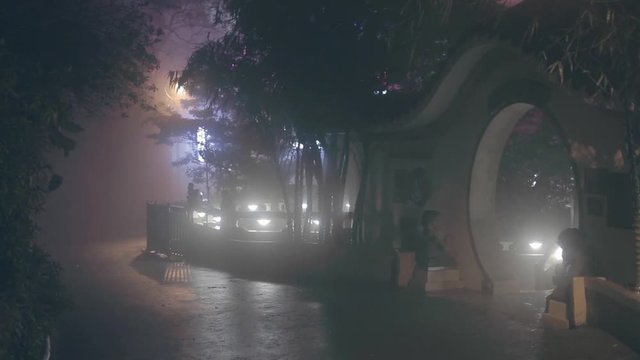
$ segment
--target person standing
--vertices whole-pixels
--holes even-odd
[[[202,194],[196,187],[195,189],[194,183],[190,182],[188,185],[187,198],[187,204],[186,208],[187,212],[187,216],[190,222],[193,222],[193,213],[202,203]]]
[[[223,190],[221,194],[221,201],[220,205],[222,217],[221,226],[222,224],[222,231],[225,236],[231,236],[232,232],[235,227],[235,200],[232,194],[229,190]]]
[[[412,271],[412,277],[410,281],[411,287],[418,289],[423,290],[425,285],[428,280],[428,272],[430,264],[430,259],[432,255],[432,250],[437,240],[436,234],[434,226],[435,220],[439,214],[437,211],[430,210],[426,210],[422,213],[416,233],[414,237],[409,250],[414,253],[414,265]]]

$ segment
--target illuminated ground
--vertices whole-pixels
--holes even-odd
[[[491,300],[478,295],[461,292],[432,297],[415,296],[410,293],[351,286],[306,287],[235,277],[225,272],[140,256],[145,241],[135,240],[89,245],[57,256],[66,266],[65,278],[77,306],[66,314],[54,339],[53,359],[129,360],[133,359],[475,359],[640,359],[637,355],[608,335],[589,328],[570,331],[552,331],[539,328],[537,315],[542,305],[541,295],[537,293],[516,294]]]

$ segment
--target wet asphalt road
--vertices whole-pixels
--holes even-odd
[[[640,359],[638,355],[606,334],[594,329],[586,328],[569,331],[546,330],[539,326],[538,315],[543,305],[543,293],[523,293],[491,298],[462,291],[429,296],[377,287],[326,283],[311,285],[296,284],[258,271],[242,274],[163,260],[143,255],[144,239],[130,239],[122,241],[88,244],[69,253],[56,256],[65,268],[64,279],[76,304],[61,320],[53,341],[53,359],[123,359],[471,359]]]

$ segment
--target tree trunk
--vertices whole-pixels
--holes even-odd
[[[278,159],[277,152],[273,158],[273,164],[275,168],[277,179],[281,189],[283,200],[285,207],[286,216],[287,220],[287,233],[289,241],[293,241],[292,222],[292,210],[290,206],[287,184],[283,175],[282,171],[282,167]]]
[[[312,163],[312,176],[315,177],[318,187],[318,202],[317,206],[319,217],[321,222],[318,235],[320,243],[324,241],[323,223],[327,220],[323,218],[324,214],[326,189],[326,183],[323,175],[324,169],[322,161],[321,150],[315,142],[309,146],[311,146],[310,152],[310,156]]]
[[[327,242],[332,236],[332,215],[333,201],[336,184],[335,180],[336,166],[337,145],[334,133],[326,136],[327,140],[327,144],[325,147],[325,151],[324,182],[322,198],[321,219],[321,237],[323,242]]]
[[[635,244],[636,265],[635,268],[636,272],[635,277],[635,291],[640,293],[640,154],[637,153],[638,145],[638,114],[636,110],[629,110],[628,107],[625,113],[625,118],[627,134],[627,151],[629,160],[631,180],[633,192],[633,199],[634,209],[633,224]]]
[[[210,180],[209,176],[210,168],[208,162],[205,162],[206,168],[205,167],[206,177],[206,195],[207,203],[209,203],[210,199]]]
[[[302,191],[301,187],[302,183],[302,159],[300,145],[296,149],[295,181],[294,200],[294,223],[293,227],[294,235],[294,242],[300,242],[302,235],[301,227],[302,221]]]
[[[304,164],[305,184],[307,209],[305,210],[304,223],[304,238],[309,238],[310,233],[309,231],[311,218],[310,214],[314,213],[313,212],[313,163],[312,150],[308,146],[305,151]]]
[[[368,184],[368,175],[370,158],[369,151],[369,144],[366,138],[362,140],[363,156],[361,174],[360,182],[357,195],[353,218],[352,241],[355,245],[360,245],[364,243],[364,208],[366,197],[366,192]]]
[[[333,228],[332,233],[337,237],[343,236],[344,220],[345,220],[343,208],[344,204],[344,196],[348,171],[350,151],[350,136],[348,132],[344,136],[342,147],[338,148],[340,152],[339,155],[339,162],[336,169],[335,190],[333,198]]]

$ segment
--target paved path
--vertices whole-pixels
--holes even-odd
[[[379,289],[349,286],[308,287],[239,278],[220,271],[160,260],[140,255],[145,243],[141,238],[123,241],[88,245],[68,254],[57,254],[66,269],[64,278],[77,305],[61,320],[53,345],[53,360],[93,359],[97,360],[172,359],[535,359],[640,359],[638,355],[606,334],[589,328],[567,331],[544,330],[538,326],[538,314],[542,305],[542,293],[524,293],[490,299],[473,293],[457,292],[425,297]]]

